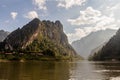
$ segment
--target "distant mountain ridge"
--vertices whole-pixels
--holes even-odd
[[[9,32],[2,30],[0,30],[0,42],[2,42],[9,34]]]
[[[72,44],[73,48],[77,51],[76,52],[85,58],[89,58],[88,57],[90,54],[92,50],[106,42],[116,33],[116,30],[106,29],[108,30],[102,30],[95,32],[90,33],[88,36],[82,38],[82,39],[72,42]]]
[[[116,33],[116,35],[115,35],[107,42],[105,46],[101,47],[103,48],[101,49],[96,53],[95,52],[93,56],[91,56],[91,60],[95,60],[98,61],[96,60],[100,61],[113,60],[120,60],[120,28]]]
[[[63,26],[60,21],[53,22],[49,21],[41,21],[37,18],[34,19],[26,25],[21,28],[21,29],[19,28],[16,30],[12,32],[11,33],[11,34],[7,36],[5,40],[0,44],[1,48],[0,49],[2,51],[12,51],[23,52],[27,52],[42,53],[42,55],[46,55],[63,56],[75,56],[76,54],[76,53],[72,47],[68,42],[68,41],[67,37],[63,31]]]
[[[93,55],[94,57],[94,53],[95,54],[99,52],[99,50],[101,50],[103,46],[105,46],[107,42],[106,42],[101,45],[92,50],[88,58],[90,61]]]

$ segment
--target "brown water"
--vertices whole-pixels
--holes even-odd
[[[84,61],[68,62],[55,62],[51,61],[47,62],[48,61],[40,62],[34,62],[30,61],[32,62],[23,62],[25,63],[19,62],[1,62],[0,65],[0,80],[120,80],[120,63],[118,62],[92,62]]]

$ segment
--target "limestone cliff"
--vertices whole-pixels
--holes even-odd
[[[4,49],[8,51],[14,51],[31,52],[38,52],[45,53],[42,55],[52,53],[52,55],[56,56],[60,55],[64,56],[68,55],[71,56],[76,55],[76,53],[69,43],[68,44],[68,40],[67,37],[63,31],[63,26],[60,22],[60,21],[53,22],[49,21],[40,21],[40,20],[36,18],[34,19],[26,25],[21,28],[21,29],[19,28],[11,33],[11,34],[7,36],[7,37],[0,45],[2,45],[1,49],[0,50],[4,50]]]

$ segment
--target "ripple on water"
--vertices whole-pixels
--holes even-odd
[[[118,77],[111,77],[110,80],[120,80],[120,76]]]
[[[95,72],[99,73],[108,72],[120,72],[120,70],[94,70],[96,71],[92,71]]]
[[[79,79],[71,78],[68,80],[77,80]]]

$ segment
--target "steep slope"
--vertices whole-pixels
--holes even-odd
[[[39,54],[37,53],[42,53],[42,55],[57,56],[72,56],[76,55],[76,53],[69,43],[68,44],[68,40],[67,37],[63,31],[63,25],[59,22],[61,21],[56,21],[55,23],[50,21],[40,21],[40,20],[36,18],[30,22],[26,25],[21,28],[21,29],[19,28],[11,33],[11,34],[7,36],[7,37],[0,45],[2,45],[1,50],[2,52],[2,50],[6,51],[10,52],[8,51],[13,51],[26,53],[30,52],[28,53],[34,53]]]
[[[92,60],[103,60],[101,61],[108,60],[120,60],[120,29],[119,29],[116,34],[116,35],[113,36],[109,41],[102,49],[97,52],[99,53],[94,53],[94,54],[91,59]]]
[[[89,58],[88,57],[90,54],[92,50],[106,42],[115,34],[116,30],[106,29],[108,30],[103,30],[95,32],[90,33],[89,35],[79,40],[73,42],[72,44],[73,48],[77,51],[76,52],[85,58]]]
[[[2,30],[0,30],[0,42],[1,42],[8,36],[9,32]]]
[[[94,54],[99,52],[99,50],[101,50],[104,45],[106,45],[107,42],[106,42],[101,45],[92,50],[88,58],[90,61],[91,59],[94,55]]]

